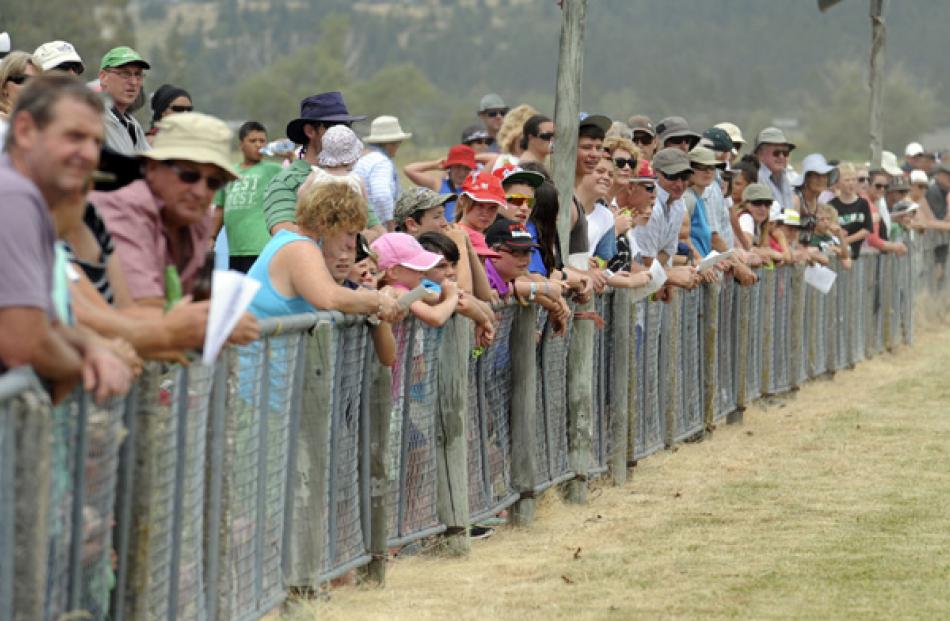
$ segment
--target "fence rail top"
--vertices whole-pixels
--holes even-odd
[[[266,318],[259,320],[260,329],[262,337],[271,336],[277,336],[284,333],[306,331],[321,323],[328,323],[343,327],[358,325],[366,321],[366,316],[344,314],[337,311],[318,311],[318,312]]]
[[[19,367],[11,369],[0,375],[0,401],[4,401],[15,397],[32,389],[36,389],[41,394],[46,394],[42,387],[42,383],[30,367]]]

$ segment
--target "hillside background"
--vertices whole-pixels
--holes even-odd
[[[332,88],[344,91],[351,112],[398,115],[419,149],[456,143],[461,127],[473,121],[477,100],[488,91],[499,92],[510,105],[525,102],[552,114],[560,15],[554,0],[210,0],[199,2],[101,0],[92,9],[72,0],[15,1],[0,11],[0,29],[10,30],[16,47],[27,49],[53,37],[73,41],[90,66],[115,42],[130,43],[154,63],[145,89],[150,90],[168,81],[190,89],[198,108],[234,121],[256,118],[278,133],[296,113],[301,97]],[[684,115],[699,130],[723,119],[737,122],[748,135],[776,121],[788,129],[805,149],[822,149],[837,157],[867,157],[867,56],[870,32],[867,0],[848,0],[823,15],[812,0],[589,0],[582,108],[624,119],[635,113]],[[898,151],[922,133],[950,124],[946,25],[950,23],[950,3],[945,0],[901,0],[889,3],[885,147]]]

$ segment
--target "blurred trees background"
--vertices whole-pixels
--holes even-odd
[[[11,31],[15,47],[31,49],[44,40],[62,38],[73,41],[91,67],[112,42],[132,43],[154,63],[146,85],[150,91],[167,80],[191,90],[198,108],[238,122],[250,117],[263,121],[276,135],[297,112],[300,98],[323,90],[342,89],[353,113],[398,115],[418,146],[445,146],[457,141],[462,127],[473,122],[478,99],[487,92],[499,92],[511,106],[524,101],[552,113],[560,14],[554,0],[216,0],[181,2],[162,0],[100,0],[93,11],[66,0],[14,1],[17,6],[0,9],[0,28]],[[866,1],[847,2],[822,15],[812,0],[594,0],[589,3],[583,97],[585,109],[623,119],[634,113],[686,116],[697,130],[726,119],[738,123],[750,139],[759,128],[779,120],[801,145],[800,154],[818,148],[835,157],[867,158],[867,56],[870,30]],[[889,3],[885,121],[885,147],[897,151],[925,130],[950,124],[949,89],[944,62],[950,3],[943,0],[910,0]]]

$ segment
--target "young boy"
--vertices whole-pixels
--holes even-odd
[[[811,255],[816,261],[822,262],[818,256],[822,255],[826,256],[831,255],[837,256],[842,266],[846,269],[851,268],[850,248],[841,243],[840,230],[837,211],[830,205],[822,203],[817,206],[817,216],[816,225],[809,243],[810,249],[816,253]]]
[[[437,266],[444,257],[425,250],[414,237],[405,233],[395,232],[385,234],[373,242],[371,248],[377,254],[379,266],[383,272],[381,284],[390,286],[408,292],[422,284],[427,272]],[[437,284],[441,287],[441,294],[431,293],[423,299],[412,303],[409,308],[410,312],[426,324],[435,327],[442,326],[453,314],[458,304],[459,296],[457,285],[449,279]]]
[[[402,193],[397,201],[394,210],[394,223],[397,231],[407,233],[413,236],[417,236],[429,231],[445,231],[448,227],[448,223],[445,217],[445,207],[446,203],[457,201],[457,194],[440,194],[428,188],[416,187]]]

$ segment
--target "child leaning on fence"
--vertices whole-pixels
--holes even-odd
[[[817,217],[814,231],[809,240],[810,250],[817,251],[812,256],[820,263],[827,264],[827,260],[821,261],[822,256],[837,256],[843,269],[851,269],[851,254],[850,247],[842,243],[843,231],[838,223],[838,214],[834,207],[824,203],[817,205]]]

